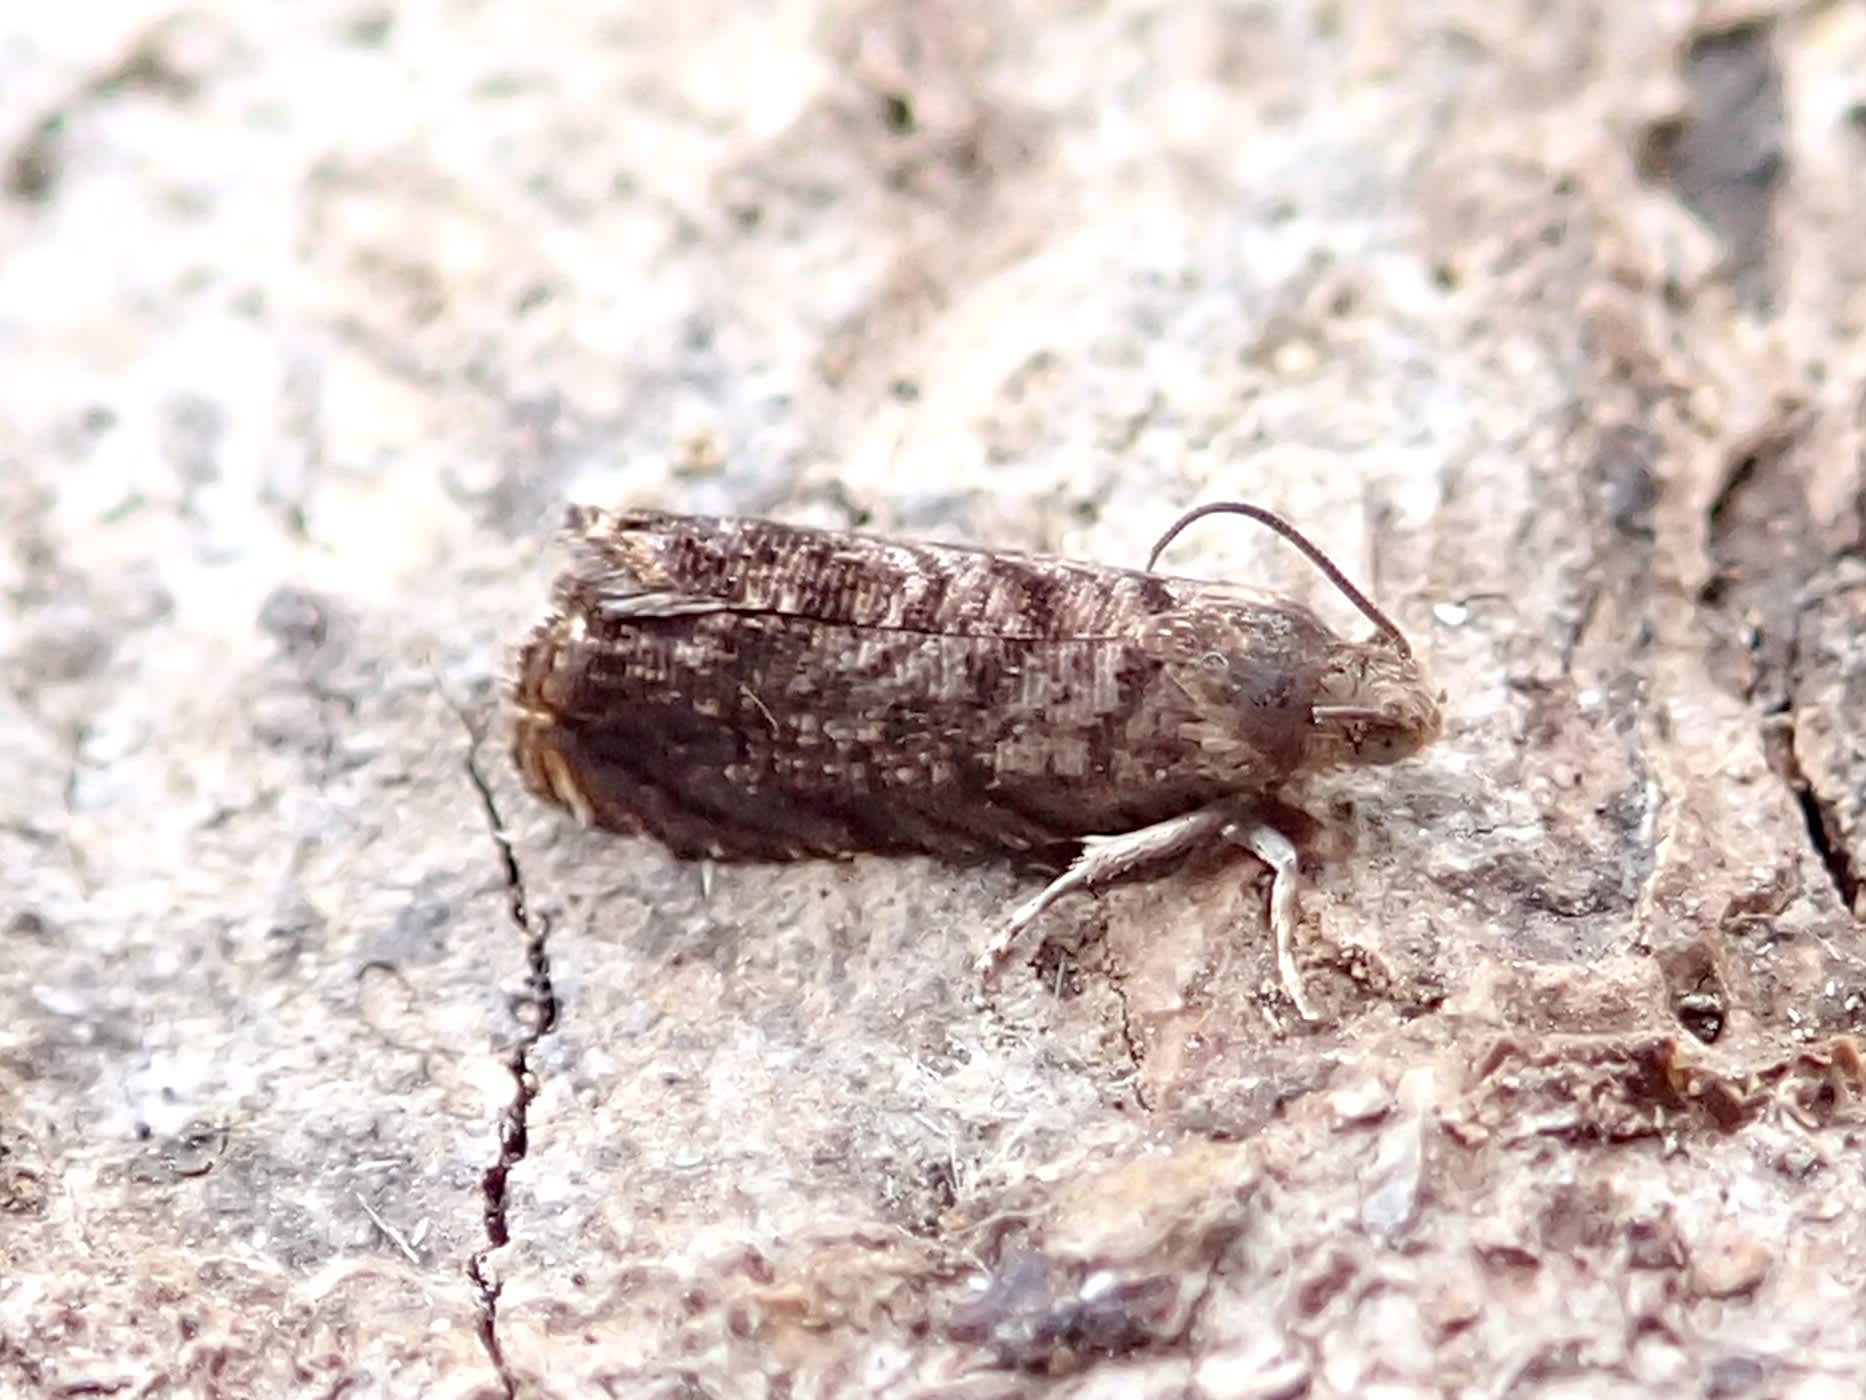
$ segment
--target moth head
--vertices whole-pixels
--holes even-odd
[[[1378,640],[1365,643],[1345,643],[1335,648],[1321,668],[1311,706],[1310,765],[1315,768],[1349,765],[1382,765],[1408,758],[1435,740],[1442,730],[1441,694],[1434,689],[1416,658]]]
[[[1147,563],[1150,572],[1167,546],[1189,524],[1211,514],[1240,514],[1258,521],[1297,547],[1376,628],[1376,636],[1365,642],[1343,642],[1304,609],[1284,601],[1256,610],[1249,625],[1236,640],[1240,649],[1236,659],[1214,650],[1204,657],[1210,674],[1182,687],[1203,711],[1234,700],[1249,720],[1249,732],[1234,748],[1255,747],[1287,775],[1345,765],[1387,764],[1410,756],[1436,738],[1441,730],[1440,699],[1415,658],[1403,633],[1313,542],[1276,514],[1248,502],[1213,502],[1185,512],[1157,541]]]

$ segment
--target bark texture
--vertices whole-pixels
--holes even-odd
[[[1855,1396],[1866,1383],[1866,1180],[1860,1170],[1866,911],[1866,8],[1841,3],[866,3],[144,5],[122,0],[0,17],[0,1048],[0,1393],[327,1396]],[[564,501],[783,517],[1132,564],[1186,504],[1253,498],[1307,528],[1402,625],[1447,692],[1445,736],[1415,762],[1343,774],[1304,798],[1301,959],[1319,1026],[1280,1009],[1259,866],[1222,853],[1054,910],[983,1006],[967,968],[1034,876],[907,856],[698,871],[649,842],[582,832],[522,790],[497,703],[514,648],[545,609]],[[1173,571],[1270,587],[1359,626],[1301,560],[1243,522],[1208,522],[1173,549]]]

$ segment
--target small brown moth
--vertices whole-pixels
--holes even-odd
[[[987,973],[1004,959],[1018,934],[1058,897],[1181,854],[1216,836],[1247,847],[1272,869],[1271,912],[1281,979],[1300,1013],[1312,1019],[1292,953],[1297,851],[1263,816],[1264,799],[1323,769],[1403,760],[1440,733],[1437,698],[1399,629],[1294,527],[1255,505],[1217,502],[1186,513],[1157,542],[1145,571],[739,519],[572,507],[565,525],[574,563],[556,582],[553,610],[517,659],[515,760],[530,789],[601,829],[653,835],[682,857],[773,861],[868,852],[922,852],[952,859],[1013,852],[1068,867],[1012,915],[977,962]],[[1154,574],[1159,554],[1192,521],[1219,511],[1250,515],[1292,541],[1377,627],[1371,641],[1345,641],[1300,603],[1241,587]]]

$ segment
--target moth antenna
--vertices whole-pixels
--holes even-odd
[[[1402,657],[1411,657],[1411,648],[1405,636],[1386,614],[1355,586],[1324,552],[1295,527],[1270,510],[1248,503],[1235,501],[1206,503],[1187,511],[1164,532],[1153,547],[1146,566],[1148,573],[1153,570],[1161,554],[1185,528],[1205,516],[1221,513],[1244,515],[1266,526],[1299,549],[1373,624]]]

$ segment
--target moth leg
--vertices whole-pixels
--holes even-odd
[[[1279,978],[1302,1019],[1313,1022],[1319,1018],[1307,1000],[1293,951],[1293,937],[1296,914],[1295,892],[1298,881],[1298,854],[1292,842],[1280,831],[1259,819],[1230,821],[1223,827],[1223,837],[1245,848],[1272,869],[1270,897],[1270,920],[1275,940]]]
[[[1074,890],[1114,881],[1144,866],[1185,853],[1226,827],[1233,812],[1229,807],[1214,805],[1126,833],[1084,837],[1081,852],[1065,872],[1016,909],[974,963],[975,972],[988,979],[1004,961],[1021,932],[1058,898]]]

